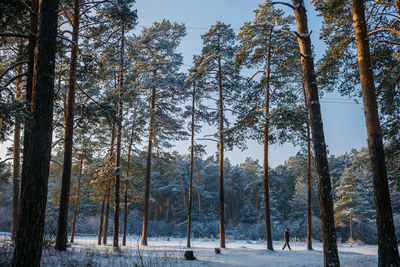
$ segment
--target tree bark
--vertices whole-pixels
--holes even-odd
[[[192,98],[191,129],[191,137],[190,158],[190,175],[189,180],[188,201],[188,215],[187,236],[187,247],[190,248],[191,246],[190,240],[191,236],[192,208],[192,191],[193,179],[194,157],[194,146],[195,124],[195,105],[196,89],[195,85],[193,85]]]
[[[297,38],[300,49],[302,66],[307,96],[310,111],[312,138],[315,156],[319,193],[320,211],[322,230],[324,266],[340,266],[339,258],[338,254],[336,236],[336,231],[334,223],[334,215],[330,176],[326,148],[322,119],[320,108],[319,98],[314,67],[314,63],[310,35],[308,29],[308,24],[305,6],[303,0],[291,0],[295,8],[295,14],[297,27],[297,31],[300,37]]]
[[[122,21],[121,34],[121,42],[120,63],[119,96],[118,115],[118,119],[117,126],[118,124],[117,137],[116,158],[115,167],[116,171],[114,183],[115,190],[114,203],[114,213],[113,236],[113,247],[118,249],[119,245],[119,224],[120,202],[120,186],[121,168],[120,164],[121,156],[121,143],[122,133],[123,111],[124,85],[124,67],[125,33],[125,27]]]
[[[225,248],[225,221],[224,200],[224,181],[223,177],[224,171],[224,131],[224,121],[223,98],[223,93],[222,74],[221,57],[219,55],[218,59],[218,71],[219,93],[219,203],[220,231],[220,248]],[[220,53],[220,40],[218,37],[218,56]]]
[[[352,226],[353,221],[352,217],[352,213],[350,211],[350,216],[349,220],[350,224],[350,235],[349,239],[352,243],[353,241],[353,224]]]
[[[378,236],[378,266],[400,266],[400,259],[395,232],[388,182],[383,143],[380,125],[376,95],[373,72],[373,69],[367,32],[367,27],[365,19],[364,1],[356,0],[351,1],[353,19],[353,23],[355,34],[361,85],[368,138],[368,145],[373,178]]]
[[[78,52],[78,47],[74,45],[71,45],[71,55],[70,68],[68,92],[68,98],[67,111],[65,123],[64,142],[64,151],[63,164],[62,181],[59,208],[59,212],[56,242],[55,248],[61,251],[65,251],[67,247],[68,229],[68,221],[69,199],[71,178],[72,158],[73,140],[74,118],[75,93],[76,85],[77,60]],[[72,40],[75,44],[78,44],[79,34],[80,8],[80,0],[74,0],[74,10]]]
[[[39,4],[39,0],[31,0],[31,8],[33,12],[30,13],[30,31],[35,37],[29,39],[28,46],[28,65],[26,86],[25,101],[26,101],[27,111],[29,112],[31,111],[32,99],[33,83],[35,60],[35,50],[37,42],[38,36],[38,32]],[[23,150],[23,154],[22,173],[21,177],[26,177],[27,166],[25,166],[29,160],[28,161],[28,156],[30,136],[30,115],[24,122],[24,131]],[[25,181],[21,180],[21,188],[20,192],[22,193],[24,186],[24,182]]]
[[[126,246],[127,227],[128,207],[128,181],[126,181],[125,186],[124,205],[124,220],[123,237],[123,241],[122,246]],[[133,139],[135,128],[136,114],[136,110],[134,111],[133,120],[133,124],[132,126],[130,140],[128,149],[127,166],[127,172],[126,170],[127,176],[127,180],[129,180],[130,169],[131,151],[132,151]]]
[[[271,230],[270,207],[269,184],[269,164],[268,160],[269,140],[269,110],[270,102],[269,104],[270,92],[270,79],[271,51],[272,47],[271,40],[273,28],[272,26],[269,33],[269,41],[267,55],[267,68],[266,73],[265,96],[264,119],[265,126],[264,124],[264,162],[263,166],[264,182],[264,190],[265,212],[265,224],[267,247],[268,250],[273,250],[272,235]]]
[[[23,178],[25,185],[21,196],[19,221],[13,257],[12,266],[40,266],[40,262],[43,242],[43,232],[47,197],[49,172],[51,153],[53,114],[54,84],[55,55],[56,49],[58,0],[42,0],[40,7],[40,23],[38,43],[34,72],[34,83],[32,104],[30,122],[30,130],[28,151],[26,160],[24,165],[25,169]]]
[[[108,233],[109,215],[110,204],[111,186],[111,177],[108,177],[108,179],[106,187],[106,204],[105,217],[104,224],[103,239],[103,243],[104,245],[107,244]],[[112,123],[112,132],[110,146],[110,160],[111,162],[114,156],[114,149],[115,129],[115,123]]]
[[[304,100],[306,109],[306,113],[307,141],[307,203],[307,248],[308,250],[312,250],[312,182],[311,161],[311,143],[310,122],[308,106],[309,107],[307,96],[305,89],[304,84],[303,82],[303,88]]]
[[[12,214],[11,235],[11,239],[15,241],[15,236],[18,226],[18,218],[19,208],[21,180],[20,175],[20,144],[21,128],[20,130],[21,123],[20,118],[17,117],[15,120],[14,130],[13,151],[13,199]],[[21,78],[17,79],[16,92],[16,98],[19,102],[21,99],[21,88],[22,84]],[[22,72],[22,64],[18,68],[18,73],[21,74]]]
[[[76,195],[76,201],[74,210],[74,214],[72,224],[71,235],[70,242],[73,243],[74,241],[75,227],[78,213],[80,197],[80,191],[82,174],[83,166],[83,158],[81,158],[80,161],[80,169],[78,179],[78,185]]]
[[[150,186],[151,170],[151,165],[153,133],[153,124],[155,108],[156,89],[153,85],[152,89],[151,102],[150,114],[149,131],[148,142],[147,161],[146,168],[145,189],[144,204],[143,217],[142,234],[142,238],[141,245],[147,246],[148,227],[149,211]]]
[[[200,186],[200,181],[199,168],[196,168],[196,183],[198,188],[197,191],[198,207],[198,213],[200,219],[201,217],[201,201],[200,188],[199,190]]]

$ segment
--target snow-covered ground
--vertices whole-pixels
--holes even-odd
[[[217,255],[214,250],[219,244],[219,240],[192,239],[192,249],[197,261],[185,261],[183,255],[186,250],[186,239],[178,238],[150,238],[146,247],[140,246],[140,238],[132,236],[128,238],[126,247],[121,247],[120,251],[114,251],[112,247],[112,238],[110,237],[106,246],[97,246],[97,237],[76,236],[74,244],[65,252],[58,252],[52,249],[43,250],[42,266],[168,266],[281,266],[323,266],[322,247],[320,243],[313,243],[314,251],[307,251],[305,243],[295,242],[291,243],[292,250],[281,250],[283,242],[274,242],[275,251],[267,251],[265,242],[227,240],[227,247]],[[339,244],[339,250],[341,266],[377,266],[377,246]]]

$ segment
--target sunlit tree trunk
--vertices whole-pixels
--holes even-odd
[[[118,119],[117,126],[117,142],[116,153],[115,172],[114,188],[115,192],[114,201],[114,212],[113,235],[113,247],[118,249],[119,245],[119,224],[120,202],[120,179],[122,171],[121,170],[121,145],[122,133],[123,111],[124,85],[124,75],[125,37],[125,29],[124,24],[122,24],[121,31],[120,71],[120,75],[119,82],[120,82],[119,89]]]
[[[224,121],[223,98],[223,94],[222,71],[221,58],[219,55],[218,60],[218,72],[219,94],[219,209],[220,231],[220,248],[225,248],[225,221],[224,200],[224,184],[223,186],[224,180]],[[218,56],[220,53],[220,41],[218,38]]]
[[[33,12],[30,12],[30,31],[34,36],[34,38],[30,38],[28,44],[28,65],[26,86],[25,99],[27,108],[30,112],[31,108],[32,99],[33,81],[34,74],[35,54],[35,48],[37,43],[39,10],[39,0],[31,0],[31,8]],[[24,130],[23,151],[23,155],[22,172],[21,177],[25,177],[26,175],[27,167],[25,166],[28,161],[28,156],[30,136],[30,118],[24,119]],[[21,186],[20,192],[22,192],[24,188],[24,182],[21,178]]]
[[[55,246],[57,250],[65,251],[67,247],[68,229],[68,219],[69,201],[71,177],[73,140],[74,118],[75,92],[76,86],[76,78],[78,54],[79,23],[80,19],[80,0],[74,0],[74,8],[72,40],[76,45],[71,45],[71,52],[70,69],[68,91],[68,100],[65,123],[64,142],[64,149],[63,166],[61,190],[59,205],[59,213],[57,229],[56,244]]]
[[[109,215],[110,204],[111,188],[111,182],[112,178],[108,176],[107,180],[106,191],[106,200],[105,217],[104,222],[103,241],[103,245],[107,244],[108,233]],[[112,131],[110,147],[110,161],[111,163],[114,156],[114,151],[115,131],[115,123],[112,123]]]
[[[367,32],[367,27],[365,19],[364,1],[358,0],[352,0],[351,2],[354,28],[355,32],[358,61],[363,100],[366,125],[368,137],[368,145],[372,171],[376,212],[376,218],[378,234],[378,266],[400,266],[400,259],[395,232],[387,175],[384,150],[380,125],[373,72],[373,69]]]
[[[263,166],[264,182],[264,190],[265,212],[265,227],[266,233],[267,247],[269,250],[273,250],[272,235],[271,230],[270,207],[269,184],[269,164],[268,160],[269,140],[269,113],[270,99],[269,101],[270,95],[270,80],[271,50],[272,48],[271,39],[273,28],[271,27],[269,34],[269,41],[267,55],[267,68],[266,72],[265,95],[264,120],[265,125],[264,126],[264,162]]]
[[[128,207],[128,181],[130,178],[130,165],[132,148],[134,137],[135,126],[136,116],[136,110],[134,111],[133,120],[133,124],[132,126],[130,139],[128,148],[127,167],[126,176],[127,174],[127,180],[125,184],[124,206],[124,220],[123,237],[123,241],[122,246],[126,246],[127,227]]]
[[[149,207],[150,189],[151,167],[152,148],[153,140],[153,134],[154,128],[153,124],[155,108],[156,89],[154,85],[152,88],[150,115],[149,129],[148,142],[147,159],[146,168],[145,189],[144,202],[143,219],[142,232],[142,238],[141,245],[147,245],[148,226],[149,214]]]
[[[192,212],[192,198],[193,193],[192,189],[193,181],[194,156],[194,146],[195,124],[195,120],[194,122],[195,116],[195,104],[196,88],[194,84],[193,85],[192,97],[191,128],[191,137],[190,158],[190,173],[189,180],[188,201],[188,215],[187,236],[187,248],[191,247],[190,238],[191,240],[191,232]]]
[[[327,155],[322,119],[320,108],[319,98],[314,67],[314,61],[310,36],[308,29],[308,23],[304,0],[292,0],[297,26],[297,33],[301,36],[297,38],[300,49],[302,67],[307,97],[309,103],[310,119],[310,123],[312,134],[312,140],[314,149],[318,182],[322,236],[324,263],[325,266],[340,266],[338,252],[337,248],[336,231],[334,223],[334,215],[330,176]]]
[[[73,220],[72,222],[71,235],[70,242],[72,243],[74,242],[74,238],[76,222],[79,208],[80,196],[80,191],[82,174],[83,166],[83,158],[81,158],[80,161],[80,166],[78,180],[78,184],[76,194],[75,204]]]
[[[310,125],[309,112],[308,108],[309,104],[308,104],[306,92],[304,86],[304,82],[303,85],[303,91],[306,110],[306,114],[307,118],[306,117],[307,137],[307,248],[308,250],[312,250],[312,180],[311,159],[311,140]]]

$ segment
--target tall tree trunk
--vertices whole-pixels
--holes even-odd
[[[134,112],[133,118],[133,122],[129,144],[128,150],[127,165],[127,169],[126,173],[127,177],[126,176],[127,180],[125,183],[125,187],[124,204],[124,220],[123,237],[123,241],[122,246],[126,246],[127,227],[128,207],[128,185],[130,170],[130,166],[131,154],[134,137],[135,126],[136,116],[136,109]]]
[[[107,243],[108,234],[109,214],[110,205],[111,185],[111,177],[108,177],[108,179],[106,187],[106,203],[105,216],[104,223],[103,240],[103,244],[106,245]],[[110,161],[111,163],[114,156],[114,149],[115,129],[115,123],[112,123],[112,133],[110,145]]]
[[[154,128],[153,124],[155,108],[156,89],[153,85],[152,91],[151,102],[150,114],[149,131],[148,142],[147,161],[146,170],[145,189],[144,204],[143,217],[142,234],[142,238],[141,245],[147,245],[148,228],[149,210],[149,199],[150,189],[151,167],[151,156],[152,152],[153,134]]]
[[[307,99],[307,95],[305,90],[304,83],[303,84],[303,88],[304,100],[306,109],[306,113],[307,119],[306,117],[307,139],[307,203],[307,246],[308,250],[312,250],[312,183],[311,160],[311,141],[310,124],[309,111],[308,109],[309,105]]]
[[[181,190],[182,192],[182,198],[184,209],[185,211],[186,209],[186,194],[184,186],[184,183],[182,175],[180,175]]]
[[[196,184],[198,189],[197,190],[198,207],[198,213],[200,219],[201,217],[201,201],[200,188],[199,190],[200,186],[200,181],[199,168],[196,168]]]
[[[21,197],[18,227],[12,263],[13,267],[22,266],[40,266],[40,262],[43,242],[43,233],[48,187],[48,181],[51,153],[53,114],[54,84],[55,55],[56,49],[58,0],[42,0],[40,7],[40,23],[38,44],[36,57],[33,94],[30,122],[29,149],[24,167],[26,168],[23,179],[25,184]]]
[[[20,202],[20,185],[21,181],[20,176],[20,144],[21,128],[20,130],[21,123],[20,118],[17,117],[15,120],[14,130],[13,151],[13,199],[12,214],[11,235],[11,239],[15,241],[15,236],[18,226],[19,200]],[[17,101],[21,101],[21,97],[22,89],[21,91],[22,83],[21,78],[17,79],[16,92],[16,97]],[[18,68],[18,74],[22,74],[22,64]]]
[[[194,146],[195,124],[195,105],[196,89],[195,85],[193,85],[192,98],[191,129],[191,137],[190,158],[190,175],[189,180],[188,201],[188,215],[187,236],[187,247],[189,248],[191,247],[190,240],[191,236],[192,208],[192,191],[193,179],[194,157]]]
[[[258,225],[259,222],[259,203],[258,190],[256,190],[255,192],[256,196],[255,194],[256,200],[256,221]]]
[[[349,220],[350,224],[350,235],[349,239],[352,243],[353,241],[353,224],[352,213],[350,212]]]
[[[76,222],[78,213],[80,197],[80,191],[82,174],[83,166],[83,158],[81,158],[80,161],[80,169],[78,179],[78,185],[77,189],[76,196],[73,220],[72,222],[71,235],[70,242],[72,243],[74,242],[74,238]]]
[[[224,171],[224,124],[223,95],[222,72],[221,59],[219,55],[218,60],[218,72],[219,94],[219,203],[220,234],[220,248],[225,248],[225,222],[224,201],[224,181],[223,177]],[[220,53],[220,40],[218,37],[218,56]]]
[[[320,211],[322,230],[323,248],[324,262],[325,266],[340,266],[339,258],[338,254],[336,236],[336,231],[334,223],[334,216],[333,203],[331,191],[331,183],[326,148],[323,126],[320,108],[319,98],[314,67],[314,62],[310,34],[308,30],[308,23],[304,0],[291,0],[295,8],[295,14],[297,27],[297,31],[301,38],[297,38],[300,49],[301,57],[301,61],[310,113],[311,122],[312,138],[315,156],[319,193]]]
[[[123,111],[124,85],[124,67],[125,33],[125,28],[122,22],[121,33],[121,41],[120,64],[119,94],[118,117],[118,121],[117,123],[118,127],[117,134],[117,145],[116,149],[115,176],[114,185],[115,189],[114,204],[114,213],[113,236],[113,247],[118,249],[119,245],[119,224],[120,202],[120,186],[121,168],[120,164],[121,154],[121,143],[122,133]]]
[[[270,102],[269,104],[270,92],[270,79],[271,51],[272,47],[271,40],[273,28],[272,26],[269,33],[269,41],[267,55],[267,68],[266,73],[265,96],[264,121],[265,125],[264,126],[264,162],[263,166],[264,182],[264,190],[265,212],[265,224],[267,247],[268,250],[273,250],[272,236],[271,229],[270,207],[269,184],[269,164],[268,160],[269,140],[269,108]]]
[[[77,60],[78,52],[78,47],[80,12],[80,0],[74,0],[74,10],[72,40],[76,45],[71,45],[71,53],[70,68],[68,92],[68,100],[66,117],[65,121],[64,144],[63,170],[62,175],[61,193],[60,197],[58,223],[55,249],[65,251],[67,247],[68,229],[68,219],[69,199],[71,178],[72,158],[73,140],[74,118],[75,93],[76,85]]]
[[[105,191],[103,198],[101,209],[100,220],[98,231],[98,245],[101,245],[101,241],[103,226],[104,211],[105,205],[106,196],[106,192]]]
[[[371,163],[373,178],[378,236],[378,247],[379,255],[378,266],[400,266],[400,258],[396,238],[391,205],[384,151],[378,111],[373,73],[373,69],[367,32],[367,27],[365,19],[364,1],[356,0],[351,0],[353,21],[356,39],[356,45],[358,57],[358,61],[362,91],[367,132],[368,136],[368,145]]]
[[[30,38],[28,42],[28,65],[26,86],[25,99],[26,103],[27,111],[31,111],[34,72],[35,58],[35,49],[37,44],[38,34],[39,0],[31,0],[31,8],[33,12],[30,12],[30,31],[34,36],[34,38]],[[25,166],[29,160],[28,161],[28,156],[30,136],[30,116],[26,116],[28,117],[24,121],[24,131],[23,150],[23,154],[22,173],[21,177],[26,177],[27,166]],[[25,181],[21,180],[21,188],[20,192],[22,193],[24,186],[24,182]]]

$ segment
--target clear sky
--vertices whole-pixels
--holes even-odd
[[[149,26],[155,21],[166,19],[187,25],[187,35],[183,40],[180,49],[184,57],[185,70],[191,66],[193,55],[200,53],[202,46],[201,34],[205,33],[209,27],[219,21],[229,24],[237,31],[244,22],[253,20],[253,10],[264,1],[258,0],[136,0],[136,7],[138,11],[138,31],[143,26]],[[359,148],[366,145],[366,131],[362,106],[336,94],[324,95],[321,102],[323,119],[326,141],[330,154],[339,155],[348,151],[352,148]],[[322,56],[325,48],[324,43],[318,39],[321,25],[321,18],[317,17],[313,7],[306,1],[310,29],[314,32],[311,36],[317,58]],[[262,161],[263,153],[263,146],[254,142],[249,142],[249,149],[243,152],[238,150],[227,151],[226,155],[234,165],[243,162],[247,156]],[[271,146],[270,151],[270,165],[273,167],[283,163],[290,156],[296,154],[299,149],[289,145]],[[178,144],[174,149],[181,153],[188,153],[189,140]],[[207,143],[207,154],[214,155],[216,151],[216,143]],[[4,157],[7,144],[0,145],[0,158]],[[293,15],[291,10],[283,8],[288,14]]]

